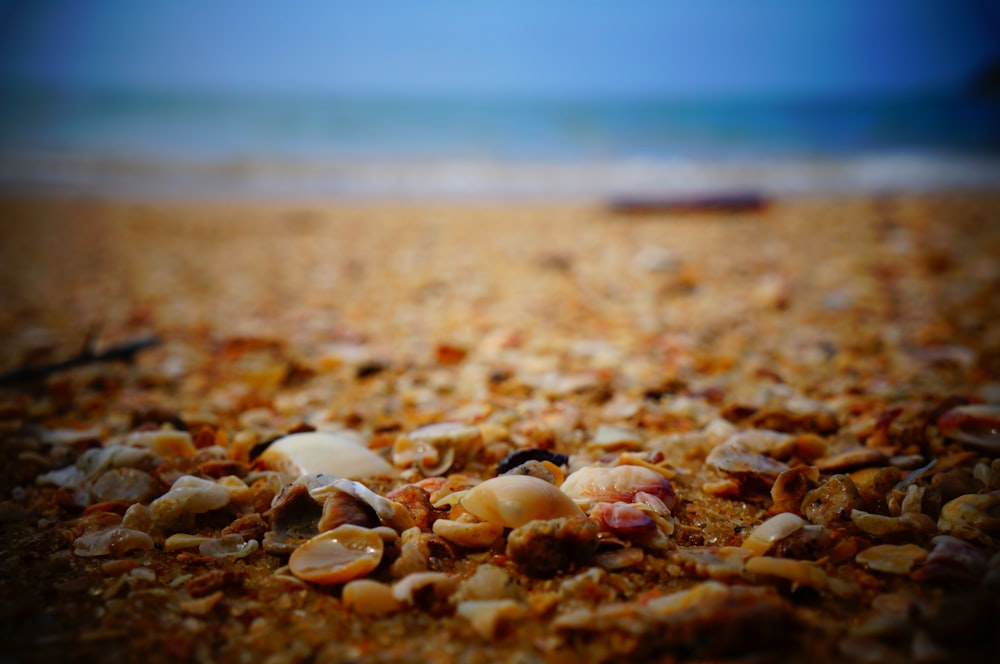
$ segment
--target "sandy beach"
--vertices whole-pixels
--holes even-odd
[[[235,662],[244,647],[279,661],[433,655],[440,661],[488,661],[499,653],[526,661],[589,661],[695,652],[727,656],[738,650],[706,651],[643,631],[617,640],[551,627],[560,595],[574,609],[687,589],[700,577],[672,557],[690,547],[739,546],[750,528],[766,518],[771,497],[742,495],[741,484],[702,463],[710,444],[682,437],[722,418],[734,425],[806,435],[823,449],[787,463],[824,462],[856,444],[886,451],[876,464],[910,472],[932,455],[969,474],[997,452],[947,442],[938,435],[914,443],[913,431],[946,404],[1000,401],[1000,196],[925,194],[775,199],[763,212],[622,215],[586,204],[276,203],[131,202],[93,199],[3,200],[0,209],[0,371],[41,366],[155,335],[159,345],[138,352],[133,363],[97,362],[0,387],[0,423],[3,433],[4,642],[28,662],[54,655],[130,662],[141,651],[162,662],[173,657]],[[555,581],[521,580],[527,614],[483,641],[469,635],[462,618],[445,611],[411,611],[374,621],[345,610],[337,591],[267,577],[280,563],[262,551],[236,563],[166,552],[162,545],[124,557],[136,565],[73,555],[73,543],[95,513],[35,478],[73,460],[83,449],[168,422],[183,426],[201,442],[263,441],[295,430],[348,427],[385,452],[398,435],[439,420],[491,426],[476,472],[487,472],[509,449],[537,446],[581,455],[601,425],[629,428],[669,466],[689,469],[672,479],[686,509],[675,509],[671,553],[646,553],[651,566],[601,571],[613,597]],[[855,589],[841,597],[821,589],[808,596],[764,575],[747,577],[782,603],[779,614],[810,636],[805,645],[790,637],[792,657],[868,652],[906,658],[920,645],[872,623],[888,605],[921,606],[920,634],[942,652],[975,660],[987,651],[997,602],[982,599],[979,585],[921,583],[867,569],[851,557],[825,569]],[[249,570],[239,590],[171,597],[188,579],[229,566]],[[930,628],[954,603],[967,600],[983,610],[966,625],[979,642]],[[465,578],[471,570],[461,557],[431,566]],[[884,541],[915,543],[927,552],[934,531]],[[974,544],[996,563],[997,532]],[[213,537],[224,523],[199,521],[197,533]],[[156,573],[122,581],[138,565]],[[852,531],[853,541],[882,542],[878,537]],[[740,628],[725,638],[752,638]]]

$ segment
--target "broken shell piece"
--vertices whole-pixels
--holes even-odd
[[[1000,537],[1000,490],[984,494],[968,494],[960,496],[943,505],[937,524],[940,531],[947,532],[964,540],[988,544],[991,537]]]
[[[211,540],[211,537],[194,535],[183,533],[176,533],[166,538],[164,542],[163,550],[168,552],[198,547],[204,542]]]
[[[755,528],[743,543],[742,547],[750,550],[757,555],[764,555],[775,542],[790,535],[804,526],[806,521],[794,513],[785,512],[772,517]]]
[[[108,555],[120,557],[134,550],[147,550],[152,549],[154,544],[152,538],[143,532],[118,526],[84,534],[74,540],[74,554],[81,557],[90,557]]]
[[[330,486],[351,496],[361,501],[372,508],[383,524],[392,528],[401,533],[415,525],[413,517],[409,510],[399,503],[390,500],[374,492],[360,482],[340,478],[333,481]],[[321,490],[313,489],[311,493],[315,499]]]
[[[453,543],[463,547],[476,549],[487,548],[501,536],[504,528],[502,524],[484,521],[470,521],[443,519],[439,519],[434,522],[432,529],[435,534]]]
[[[778,577],[788,580],[795,584],[822,590],[828,586],[828,577],[822,569],[806,562],[793,559],[760,556],[748,559],[745,564],[746,571],[753,574]]]
[[[158,455],[166,457],[190,457],[197,453],[191,434],[185,431],[179,431],[167,429],[162,430],[134,432],[126,437],[126,445],[150,449]]]
[[[670,510],[676,505],[677,499],[671,482],[660,474],[644,466],[632,465],[620,465],[611,467],[591,466],[582,468],[569,475],[560,487],[565,494],[579,503],[602,502],[614,503],[618,502],[633,503],[637,494],[641,492],[658,498]]]
[[[371,616],[383,616],[395,613],[405,608],[405,603],[395,597],[391,586],[374,580],[361,578],[350,581],[343,588],[341,598],[346,608],[360,615]]]
[[[452,597],[453,602],[462,602],[472,600],[494,600],[510,598],[517,598],[522,594],[516,581],[501,566],[485,563],[478,566],[473,574],[462,582],[460,588]]]
[[[437,601],[446,599],[455,589],[457,585],[457,580],[442,572],[424,572],[411,574],[393,584],[392,589],[393,596],[398,600],[410,605],[430,606]]]
[[[861,530],[870,535],[881,536],[899,533],[930,532],[935,531],[934,522],[930,517],[920,513],[907,513],[897,517],[890,517],[866,512],[855,509],[850,512],[851,521]]]
[[[666,548],[670,542],[665,538],[667,534],[661,531],[655,519],[650,514],[634,505],[625,503],[611,503],[603,502],[595,504],[589,515],[594,520],[598,523],[602,532],[608,532],[625,539],[633,543],[654,548]]]
[[[289,569],[293,575],[302,580],[321,585],[342,583],[365,576],[375,569],[381,561],[384,550],[383,541],[377,534],[368,529],[352,525],[343,525],[333,530],[317,535],[300,546],[289,557]]]
[[[506,623],[524,616],[527,612],[523,605],[512,599],[500,599],[498,600],[472,600],[459,603],[456,608],[456,613],[469,621],[472,628],[480,637],[491,640],[497,637]]]
[[[987,551],[963,540],[947,535],[939,535],[932,539],[933,548],[929,554],[924,565],[914,572],[913,578],[916,580],[948,583],[961,582],[972,584],[980,581],[988,569],[989,557]]]
[[[604,450],[625,448],[626,449],[642,449],[642,436],[636,432],[627,428],[603,424],[598,426],[593,438],[588,447],[596,448]]]
[[[229,503],[230,495],[226,488],[212,481],[188,475],[184,475],[177,479],[168,492],[150,504],[150,515],[154,524],[163,528],[169,528],[191,519],[194,515],[223,507]]]
[[[160,484],[147,473],[136,468],[124,467],[111,469],[102,473],[90,487],[90,500],[91,504],[99,502],[112,501],[118,501],[130,504],[147,502],[159,496],[163,490]]]
[[[573,500],[557,487],[541,479],[525,475],[502,475],[478,484],[463,495],[459,502],[466,510],[481,520],[511,528],[516,528],[537,519],[551,519],[566,516],[583,516],[583,513]]]
[[[430,549],[425,539],[425,535],[415,526],[403,532],[399,537],[399,555],[390,568],[390,573],[396,578],[402,578],[413,573],[426,572],[430,554]]]
[[[294,475],[305,475],[328,474],[351,479],[359,479],[373,477],[393,477],[398,474],[397,470],[383,458],[360,443],[347,433],[307,432],[288,435],[273,442],[259,457],[258,461],[268,468]]]
[[[262,543],[264,550],[274,555],[286,555],[291,553],[299,546],[319,533],[318,524],[322,516],[322,506],[311,495],[308,488],[311,480],[316,478],[300,478],[295,482],[285,487],[281,491],[272,501],[270,510],[263,515],[269,520],[270,529],[264,536]]]
[[[706,458],[706,464],[724,472],[740,475],[753,475],[772,480],[788,469],[787,465],[775,459],[789,455],[794,448],[794,437],[787,434],[766,430],[750,430],[735,433],[711,451]]]
[[[952,408],[938,418],[937,425],[942,434],[949,438],[968,444],[990,453],[996,454],[1000,453],[1000,405],[988,404],[973,404]]]
[[[875,571],[901,575],[907,575],[913,570],[914,566],[924,561],[928,557],[928,552],[915,544],[898,545],[884,544],[871,547],[857,554],[856,561]]]
[[[467,458],[482,446],[482,439],[478,428],[457,422],[440,422],[421,427],[396,439],[392,451],[392,460],[396,467],[403,469],[416,466],[425,476],[436,476],[441,475],[451,468],[453,464],[460,466]]]
[[[225,560],[232,560],[247,557],[258,549],[259,543],[254,538],[246,542],[241,534],[231,533],[216,539],[209,539],[198,546],[200,554],[214,558]]]

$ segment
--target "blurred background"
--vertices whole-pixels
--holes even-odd
[[[150,2],[122,0],[0,0],[0,191],[173,196],[386,197],[596,197],[740,190],[787,193],[820,191],[1000,187],[1000,0],[794,0],[622,1],[384,2],[234,0]]]

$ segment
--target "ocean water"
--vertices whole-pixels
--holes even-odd
[[[947,188],[1000,189],[1000,100],[957,96],[831,100],[764,99],[695,101],[396,98],[346,98],[318,95],[276,97],[117,92],[63,93],[20,90],[6,93],[0,106],[0,190],[31,193],[112,194],[164,196],[455,197],[605,198],[622,195],[666,195],[736,190],[769,193]]]

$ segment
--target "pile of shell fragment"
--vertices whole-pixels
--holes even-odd
[[[66,500],[84,509],[74,547],[75,556],[120,558],[150,549],[231,561],[261,551],[288,561],[274,573],[293,582],[338,589],[344,605],[362,615],[388,615],[437,600],[448,602],[487,638],[505,621],[516,620],[537,609],[520,599],[512,572],[539,579],[591,569],[624,570],[655,557],[702,581],[692,587],[639,604],[613,603],[562,613],[555,621],[557,630],[589,630],[636,615],[668,617],[698,604],[740,602],[749,589],[726,585],[738,581],[781,583],[847,598],[862,592],[857,578],[837,566],[850,561],[873,574],[906,576],[927,583],[962,580],[1000,588],[1000,407],[981,404],[946,407],[928,425],[935,450],[901,449],[889,434],[897,411],[880,418],[862,445],[831,442],[817,436],[738,426],[712,412],[700,412],[700,427],[648,441],[636,430],[601,424],[573,455],[522,446],[498,461],[487,453],[508,431],[486,417],[434,423],[385,439],[370,438],[346,429],[293,433],[261,446],[253,436],[196,435],[167,428],[121,435],[79,455],[73,465],[38,476],[38,483],[57,486]],[[689,532],[679,547],[679,517],[694,494],[724,500],[744,497],[756,491],[771,494],[769,518],[744,532],[741,544],[701,542]],[[493,554],[471,577],[460,578],[439,561],[474,552]],[[674,463],[669,449],[704,455],[705,468],[696,486],[689,471]],[[825,412],[817,406],[812,415],[820,429]]]

